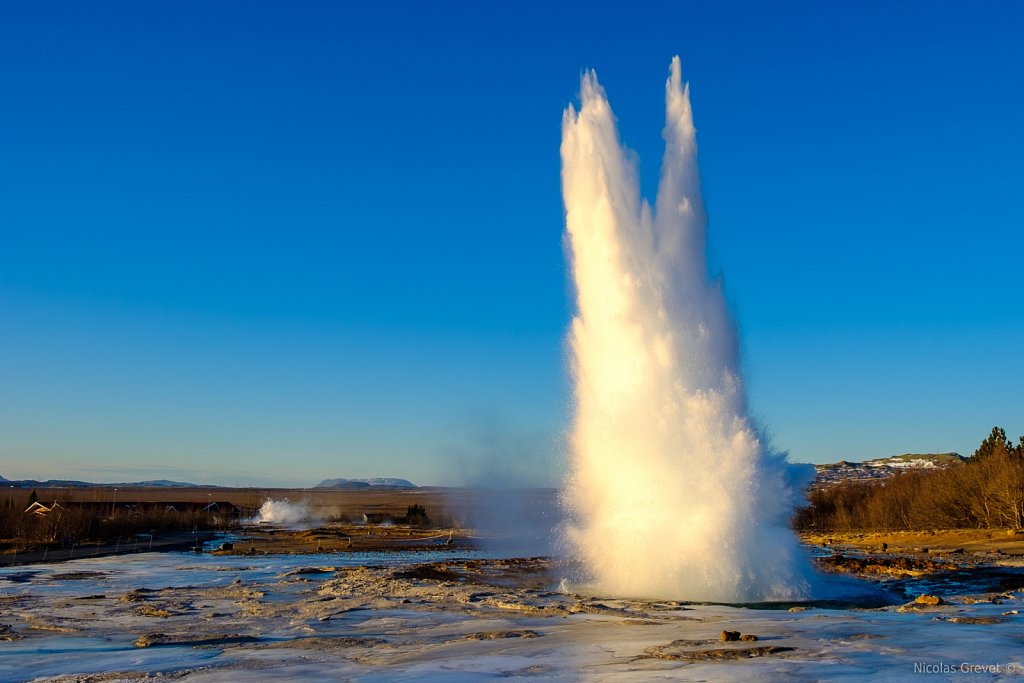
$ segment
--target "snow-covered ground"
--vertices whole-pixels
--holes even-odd
[[[423,553],[232,557],[170,553],[152,553],[0,569],[0,681],[135,681],[155,676],[192,681],[360,680],[365,681],[473,681],[511,677],[558,681],[741,680],[908,680],[924,674],[974,681],[1024,677],[1024,595],[1017,589],[994,592],[945,595],[950,604],[928,608],[827,609],[820,606],[770,609],[587,597],[556,591],[546,561],[484,560],[479,554]],[[720,642],[722,630],[757,635],[755,642]]]

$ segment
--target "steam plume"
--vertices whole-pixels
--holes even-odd
[[[259,510],[259,522],[288,526],[300,524],[304,522],[313,522],[318,521],[311,512],[308,505],[304,502],[291,503],[287,498],[276,500],[267,498]]]

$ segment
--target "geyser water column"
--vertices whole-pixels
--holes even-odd
[[[640,199],[636,168],[620,144],[611,107],[593,71],[582,76],[580,111],[571,106],[564,113],[561,148],[563,193],[578,309],[568,334],[576,401],[569,470],[562,497],[568,520],[564,534],[569,554],[581,562],[587,590],[621,596],[740,602],[805,599],[811,597],[813,572],[788,523],[810,467],[796,467],[768,449],[749,417],[739,368],[737,334],[719,282],[709,277],[706,262],[706,221],[696,160],[696,144],[688,88],[681,84],[679,57],[675,57],[666,86],[665,150],[655,209]]]

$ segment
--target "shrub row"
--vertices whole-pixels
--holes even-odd
[[[1003,429],[996,427],[971,457],[961,466],[933,472],[911,471],[877,482],[859,482],[827,488],[812,489],[808,495],[809,505],[797,512],[793,525],[799,530],[918,530],[942,528],[1006,528],[1021,529],[1024,525],[1024,435],[1016,446],[1008,440]]]

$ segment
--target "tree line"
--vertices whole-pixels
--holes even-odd
[[[907,471],[878,482],[852,482],[829,488],[815,488],[808,492],[809,505],[799,510],[793,520],[797,530],[917,530],[947,528],[1024,528],[1024,436],[1015,444],[1008,439],[1003,428],[996,426],[974,453],[961,465],[937,471]]]
[[[12,487],[0,504],[0,551],[23,550],[51,544],[75,544],[85,542],[96,542],[148,533],[197,529],[209,529],[224,526],[225,521],[206,512],[192,510],[180,511],[157,506],[143,510],[127,509],[113,505],[96,507],[56,506],[45,515],[31,511],[31,505],[39,500],[34,489],[26,495],[22,489],[15,492]]]

